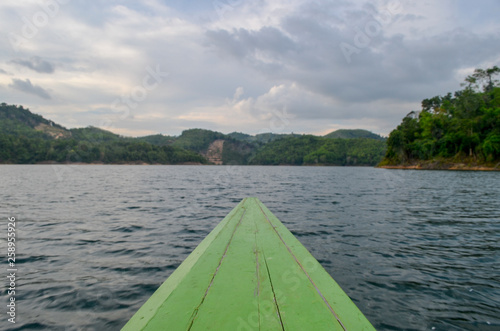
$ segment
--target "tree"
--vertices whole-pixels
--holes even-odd
[[[500,73],[500,68],[497,66],[493,66],[492,68],[484,69],[475,69],[474,73],[466,78],[465,81],[469,84],[467,85],[470,89],[473,86],[477,88],[478,84],[482,84],[483,89],[486,93],[492,91],[496,84],[498,84],[498,80],[494,80],[496,79],[492,78]]]
[[[384,164],[392,164],[411,163],[421,160],[432,160],[438,158],[465,159],[476,162],[500,162],[500,87],[494,77],[500,73],[500,69],[495,66],[486,70],[476,69],[473,75],[466,77],[463,90],[448,94],[442,97],[438,96],[422,100],[422,110],[417,118],[416,112],[412,112],[403,119],[401,124],[390,133]]]

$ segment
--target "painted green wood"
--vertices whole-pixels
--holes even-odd
[[[370,323],[338,285],[307,250],[257,198],[246,198],[235,207],[198,246],[127,323],[122,330],[205,330],[230,331],[272,330],[375,330]]]

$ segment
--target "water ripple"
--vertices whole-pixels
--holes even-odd
[[[18,219],[19,247],[18,267],[20,276],[18,301],[19,319],[15,330],[119,330],[133,314],[230,210],[245,196],[258,196],[310,251],[348,294],[378,330],[500,330],[500,200],[499,173],[408,171],[355,168],[139,166],[74,166],[59,180],[51,166],[0,166],[0,198],[7,213]]]

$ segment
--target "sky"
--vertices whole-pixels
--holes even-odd
[[[500,64],[500,2],[496,0],[451,0],[429,1],[383,0],[370,1],[260,0],[138,0],[3,0],[0,4],[0,102],[21,105],[68,128],[95,126],[126,136],[142,136],[152,134],[179,135],[185,129],[200,128],[229,133],[234,131],[255,134],[266,132],[285,133],[325,134],[338,129],[364,129],[387,136],[410,111],[420,109],[421,100],[459,90],[461,82],[477,68],[487,68]]]

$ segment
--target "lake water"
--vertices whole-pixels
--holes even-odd
[[[2,165],[0,169],[0,215],[3,220],[0,241],[4,257],[0,270],[4,285],[7,289],[7,217],[16,217],[16,325],[7,322],[7,291],[2,290],[0,329],[39,330],[119,330],[134,313],[197,245],[245,196],[257,196],[311,252],[354,301],[378,330],[500,330],[500,172],[414,171],[332,167],[130,166],[56,165],[20,166]]]

